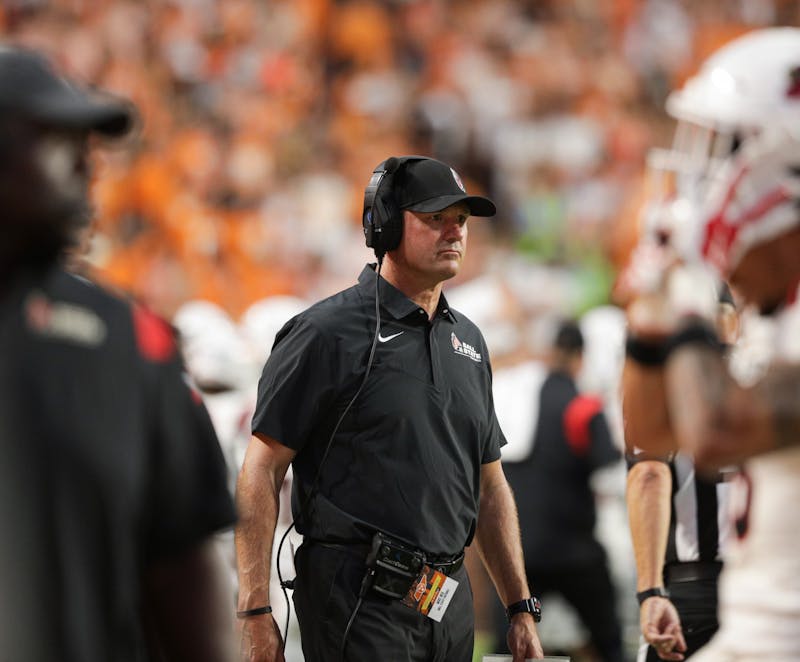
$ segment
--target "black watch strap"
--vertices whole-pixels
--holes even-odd
[[[246,618],[259,615],[271,614],[272,610],[271,606],[267,605],[266,606],[250,609],[238,611],[236,613],[237,618]]]
[[[651,597],[661,597],[669,599],[670,595],[666,588],[662,587],[654,587],[641,591],[636,594],[637,601],[640,606],[647,599]]]
[[[515,614],[522,613],[531,613],[535,622],[541,622],[541,602],[537,597],[533,596],[532,597],[507,605],[506,610],[506,614],[509,621]]]

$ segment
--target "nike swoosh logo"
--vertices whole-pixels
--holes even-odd
[[[390,335],[385,337],[379,333],[378,340],[382,343],[388,342],[389,341],[404,333],[403,331]]]

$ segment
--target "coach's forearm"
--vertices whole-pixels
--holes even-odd
[[[512,492],[498,462],[485,465],[482,471],[480,509],[476,533],[476,540],[478,551],[503,603],[508,604],[530,597],[530,591],[526,578],[517,511]]]
[[[235,539],[239,584],[238,610],[244,610],[269,605],[269,582],[273,540],[278,517],[280,486],[284,476],[276,483],[276,473],[269,457],[268,449],[259,448],[260,440],[254,438],[250,444],[237,483],[236,497],[239,519],[235,532]]]

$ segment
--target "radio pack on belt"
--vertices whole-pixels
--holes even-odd
[[[459,583],[436,568],[436,563],[427,564],[425,553],[381,532],[375,532],[366,560],[366,572],[362,580],[357,600],[344,631],[341,648],[343,659],[349,633],[361,605],[368,592],[372,591],[385,598],[397,599],[407,606],[438,622],[442,619]],[[453,572],[459,568],[463,558],[462,554],[439,565],[451,568]]]
[[[401,599],[406,595],[425,564],[425,555],[420,551],[412,548],[399,541],[377,531],[373,538],[372,545],[366,560],[367,567],[373,571],[371,589],[386,597]]]

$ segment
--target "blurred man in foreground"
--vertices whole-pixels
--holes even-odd
[[[710,662],[770,660],[780,662],[800,659],[800,555],[800,518],[794,505],[800,501],[800,314],[797,298],[800,266],[800,29],[782,28],[756,31],[728,44],[710,58],[684,88],[670,97],[667,109],[680,120],[674,153],[679,196],[695,201],[701,212],[686,241],[743,300],[769,319],[771,359],[748,384],[735,380],[722,357],[722,345],[711,319],[715,310],[713,290],[701,269],[689,263],[666,269],[659,287],[642,294],[629,307],[628,366],[624,387],[627,392],[646,390],[652,407],[637,414],[656,422],[665,416],[679,444],[693,455],[698,468],[707,472],[739,463],[743,468],[732,489],[737,540],[730,547],[720,582],[720,629],[709,645],[691,659]],[[667,435],[655,434],[637,437],[636,444],[655,454],[672,451]],[[663,659],[679,650],[680,632],[667,625],[658,646]],[[684,251],[684,261],[691,262],[691,251]]]
[[[88,143],[90,135],[120,136],[132,126],[131,108],[117,100],[96,96],[61,79],[37,53],[0,46],[0,427],[0,660],[45,660],[231,660],[232,597],[211,544],[211,534],[234,523],[233,505],[226,488],[224,462],[206,412],[186,386],[172,333],[163,321],[64,271],[59,262],[88,216]]]

